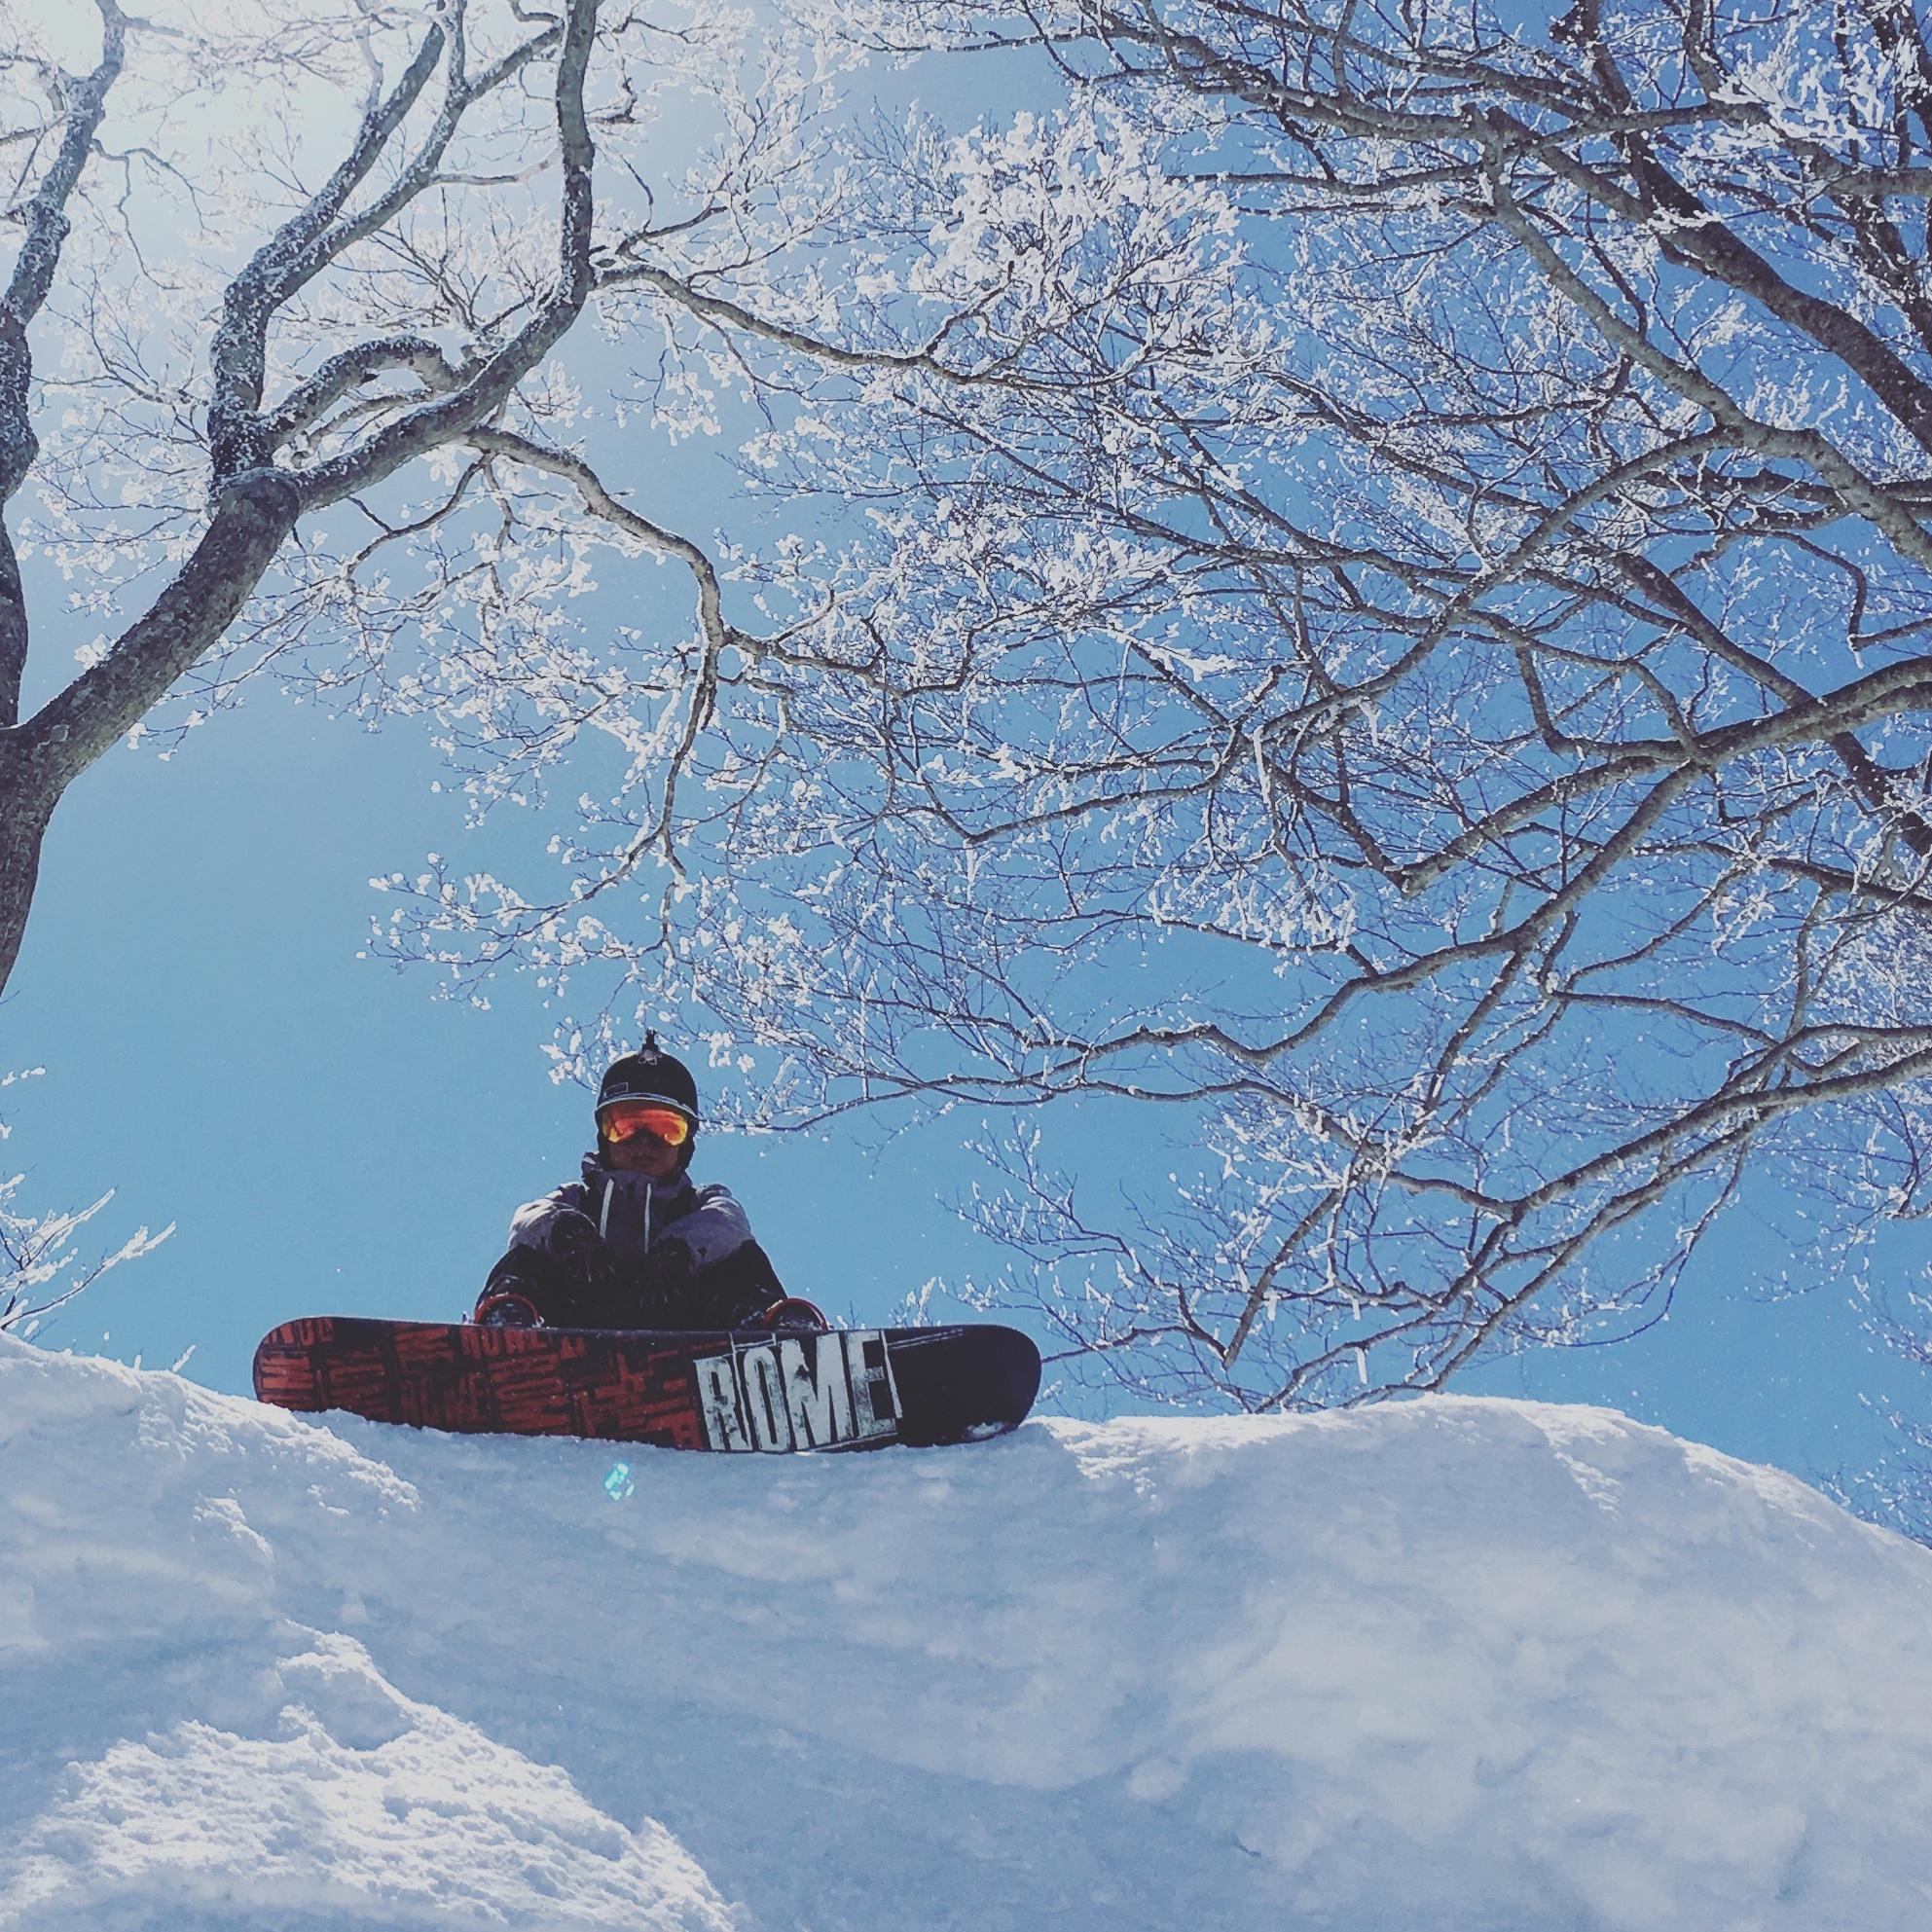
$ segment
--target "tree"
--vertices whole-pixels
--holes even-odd
[[[940,8],[882,0],[839,16],[874,51],[948,47],[1058,77],[1062,103],[954,138],[916,121],[875,133],[857,170],[869,203],[820,237],[820,264],[764,257],[704,283],[659,274],[690,354],[728,330],[775,414],[747,456],[768,485],[866,513],[738,565],[773,616],[751,674],[721,698],[679,795],[613,790],[560,846],[562,892],[433,877],[394,930],[458,971],[519,960],[622,1027],[632,1005],[711,1002],[718,1053],[764,1052],[763,1122],[793,1125],[883,1100],[1007,1112],[967,1211],[1024,1258],[1020,1284],[1083,1362],[1148,1390],[1273,1408],[1439,1386],[1487,1349],[1624,1334],[1661,1313],[1691,1255],[1737,1197],[1811,1206],[1838,1244],[1927,1207],[1932,704],[1932,310],[1926,300],[1932,45],[1904,0],[1748,8],[1703,0],[1581,0],[1567,11],[1218,0]],[[1110,1207],[1097,1142],[1160,1147]],[[602,893],[658,863],[645,916]]]
[[[686,277],[810,228],[828,199],[812,143],[826,69],[797,70],[789,38],[702,6],[639,9],[589,0],[161,0],[135,14],[113,0],[73,8],[0,4],[0,159],[15,250],[0,262],[0,991],[18,959],[50,820],[71,785],[114,746],[143,739],[164,753],[267,671],[359,716],[441,710],[453,756],[487,746],[475,799],[537,796],[545,773],[587,731],[647,764],[702,727],[729,633],[706,549],[635,501],[676,492],[669,451],[711,407],[693,388],[602,403],[612,338],[652,328],[650,274],[671,264]],[[143,1229],[105,1261],[81,1266],[71,1237],[97,1211],[30,1215],[0,1183],[0,1326],[30,1328],[108,1266],[151,1247]],[[602,584],[634,604],[622,636],[585,643],[577,601]],[[668,559],[689,581],[666,600],[648,567]],[[598,449],[624,466],[607,480],[591,459]]]
[[[140,17],[96,0],[91,53],[78,19],[26,7],[7,9],[0,152],[11,164],[18,246],[0,310],[0,987],[17,962],[49,820],[70,784],[120,740],[190,729],[268,665],[359,709],[410,708],[431,687],[479,713],[499,704],[540,718],[548,688],[581,676],[566,602],[592,585],[590,553],[676,559],[693,573],[698,635],[661,646],[634,630],[629,660],[598,673],[615,690],[635,676],[696,724],[726,633],[705,551],[623,500],[633,476],[606,485],[568,434],[598,415],[582,393],[603,350],[585,318],[621,328],[654,266],[738,258],[752,210],[767,234],[812,217],[811,83],[789,79],[782,41],[755,57],[743,20],[566,0],[546,11],[509,0],[256,0],[218,8],[184,0]],[[23,716],[30,645],[70,613],[39,614],[23,555],[68,579],[70,610],[102,625],[77,674]],[[519,756],[534,757],[542,727],[518,724]]]
[[[0,1178],[0,1331],[31,1338],[49,1317],[75,1299],[109,1269],[149,1253],[173,1233],[171,1224],[154,1235],[143,1225],[115,1249],[82,1259],[74,1244],[79,1233],[113,1198],[111,1190],[84,1209],[24,1214],[16,1205],[26,1180],[22,1174]],[[0,1073],[0,1092],[42,1071]],[[12,1133],[11,1123],[0,1118],[0,1143]]]

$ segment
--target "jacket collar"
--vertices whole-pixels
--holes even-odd
[[[657,1214],[666,1219],[674,1219],[697,1190],[687,1172],[681,1171],[662,1180],[612,1168],[592,1151],[583,1154],[581,1171],[584,1184],[601,1193],[615,1187],[621,1191],[648,1189],[652,1194]]]

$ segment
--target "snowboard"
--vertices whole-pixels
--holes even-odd
[[[1041,1359],[1030,1338],[994,1325],[811,1332],[527,1329],[342,1317],[314,1317],[282,1324],[262,1339],[253,1358],[254,1386],[259,1400],[297,1411],[346,1410],[370,1419],[451,1431],[578,1437],[710,1451],[780,1452],[950,1444],[1003,1434],[1024,1419],[1038,1391]]]

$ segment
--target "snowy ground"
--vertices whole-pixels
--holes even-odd
[[[843,1458],[730,1459],[628,1451],[636,1492],[613,1498],[609,1445],[464,1439],[289,1416],[161,1375],[0,1341],[0,1923],[14,1932],[382,1932],[416,1926],[784,1932],[1269,1928],[1878,1932],[1932,1923],[1932,1555],[1858,1524],[1801,1484],[1597,1411],[1449,1398],[1344,1417],[1262,1423],[1039,1423],[988,1446]]]

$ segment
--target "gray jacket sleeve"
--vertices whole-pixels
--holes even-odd
[[[750,1239],[751,1232],[746,1212],[725,1186],[714,1184],[697,1189],[697,1205],[679,1219],[665,1225],[659,1238],[681,1242],[690,1251],[695,1266],[703,1269],[726,1258]]]
[[[588,1191],[581,1183],[568,1183],[518,1208],[511,1218],[508,1239],[510,1247],[522,1246],[548,1253],[552,1234],[559,1218],[566,1214],[584,1214]]]

